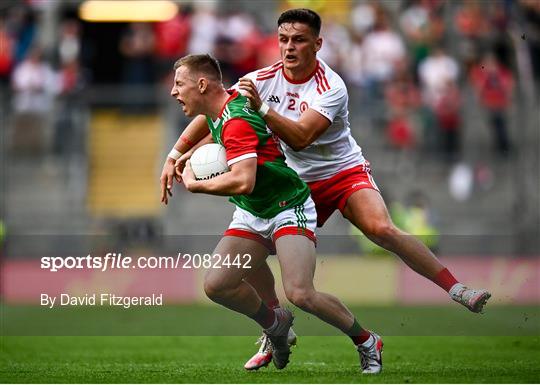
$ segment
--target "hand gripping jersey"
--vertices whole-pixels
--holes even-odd
[[[344,81],[329,66],[319,59],[316,69],[308,78],[302,81],[295,81],[288,79],[283,70],[283,65],[281,61],[273,65],[251,73],[245,76],[254,81],[261,98],[273,109],[281,115],[297,122],[302,113],[310,108],[318,112],[328,119],[331,123],[327,130],[315,141],[306,148],[300,151],[294,151],[282,141],[280,143],[287,160],[287,164],[295,170],[305,182],[310,182],[330,178],[339,172],[363,164],[364,160],[361,149],[351,135],[348,117],[348,94]]]
[[[271,133],[266,127],[264,120],[253,110],[249,108],[247,99],[235,90],[225,104],[218,118],[214,121],[207,116],[206,119],[214,141],[221,144],[226,148],[228,166],[245,159],[257,157],[256,183],[252,194],[232,196],[230,201],[241,208],[260,218],[272,218],[281,212],[305,202],[310,193],[308,187],[299,177],[295,171],[286,165],[285,159]]]

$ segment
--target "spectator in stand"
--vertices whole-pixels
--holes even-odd
[[[441,141],[444,157],[447,162],[457,162],[460,151],[461,123],[461,102],[460,91],[456,83],[453,79],[449,79],[443,87],[439,98],[434,105],[434,109],[439,135]]]
[[[406,52],[403,41],[399,34],[390,29],[388,22],[388,17],[383,9],[378,9],[373,31],[367,34],[364,40],[362,48],[364,61],[363,66],[367,83],[376,87],[380,87],[385,82],[391,79],[395,70],[395,66],[405,58]]]
[[[410,69],[406,62],[402,62],[398,67],[393,80],[386,85],[385,90],[385,98],[388,112],[387,113],[388,120],[387,131],[389,142],[393,148],[400,149],[410,149],[414,147],[416,141],[413,120],[413,115],[416,110],[421,104],[421,97],[420,92],[413,80]]]
[[[33,45],[36,33],[36,16],[29,8],[20,2],[8,10],[8,15],[6,21],[8,30],[10,34],[14,39],[15,43],[14,50],[14,62],[17,64],[24,60],[28,55],[29,51]]]
[[[478,53],[484,49],[485,41],[490,32],[490,26],[486,11],[478,0],[469,0],[463,2],[458,10],[455,14],[454,22],[457,30],[461,37],[459,41],[460,45],[459,49],[461,58],[465,69],[468,71],[473,63],[478,60]]]
[[[318,56],[324,60],[329,66],[339,73],[343,73],[345,63],[349,58],[349,48],[351,45],[351,37],[349,32],[345,26],[332,17],[326,17],[323,27],[322,32],[324,38],[325,44],[323,44],[321,49],[318,53]]]
[[[443,101],[456,95],[456,88],[459,72],[459,67],[457,61],[453,58],[446,54],[444,50],[440,46],[433,49],[433,51],[425,60],[421,62],[418,69],[422,92],[422,96],[424,104],[424,143],[426,150],[430,151],[435,150],[439,147],[439,142],[441,135],[441,119],[446,121],[442,125],[448,125],[451,120],[446,116],[442,110],[444,108]],[[456,148],[451,146],[447,148]]]
[[[486,110],[493,134],[494,140],[494,146],[500,155],[505,156],[509,153],[511,146],[508,134],[506,114],[511,102],[514,80],[511,71],[505,67],[497,60],[493,54],[487,54],[481,62],[472,69],[470,73],[470,80],[474,87],[480,103]]]
[[[383,93],[384,83],[388,81],[393,77],[396,65],[405,59],[406,53],[405,46],[399,34],[390,29],[388,18],[385,10],[380,7],[376,9],[376,17],[373,31],[366,35],[362,45],[362,55],[363,63],[362,67],[368,99],[365,100],[366,108],[366,112],[370,114],[377,125],[384,116],[383,97]]]
[[[27,152],[35,154],[47,149],[48,144],[48,119],[51,115],[54,99],[60,88],[58,77],[54,72],[49,64],[42,59],[42,50],[38,47],[33,47],[26,58],[13,70],[12,85],[14,91],[13,108],[14,113],[12,146],[16,152]]]
[[[411,2],[402,12],[399,19],[401,28],[408,42],[413,65],[414,74],[416,76],[419,63],[428,56],[432,46],[440,45],[445,29],[444,22],[441,16],[442,9],[441,2],[426,0],[416,0]]]
[[[214,53],[214,48],[217,35],[217,28],[215,28],[218,22],[215,10],[215,2],[206,2],[196,2],[193,4],[194,8],[194,12],[191,19],[191,30],[190,39],[188,45],[188,54],[195,54]]]
[[[223,84],[230,85],[235,84],[237,80],[246,73],[250,72],[257,68],[259,46],[262,38],[261,34],[252,15],[245,12],[232,12],[221,17],[218,24],[218,33],[215,50],[215,56],[220,62],[225,79]]]
[[[132,23],[128,25],[127,30],[122,37],[120,43],[120,51],[124,57],[124,67],[123,74],[125,83],[134,85],[151,84],[154,79],[154,65],[155,37],[151,25],[147,23]]]
[[[80,64],[81,45],[80,26],[77,20],[68,19],[62,22],[60,28],[60,32],[57,56],[58,54],[60,64],[59,77],[59,95],[57,105],[57,113],[55,114],[53,146],[53,151],[55,155],[62,156],[72,152],[79,152],[83,149],[78,147],[80,140],[77,140],[77,132],[78,126],[76,122],[80,105],[80,96],[85,81]]]
[[[156,40],[156,54],[158,61],[159,76],[163,81],[168,86],[172,80],[170,70],[178,57],[182,57],[186,55],[192,27],[191,22],[192,8],[188,5],[181,6],[176,16],[169,20],[155,23],[154,28]]]

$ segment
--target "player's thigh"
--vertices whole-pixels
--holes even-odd
[[[380,193],[376,190],[368,188],[355,191],[348,199],[343,210],[343,216],[349,220],[353,224],[365,233],[370,233],[374,231],[374,229],[383,226],[393,226],[392,222],[385,203]]]
[[[224,236],[220,241],[216,247],[213,254],[215,261],[220,260],[219,264],[216,261],[215,266],[208,269],[205,276],[205,282],[221,288],[235,287],[252,271],[259,268],[268,256],[268,252],[267,248],[257,241],[245,238],[232,236]],[[232,265],[236,257],[239,258],[240,266],[237,264]]]
[[[299,235],[287,235],[279,238],[275,241],[277,255],[280,265],[282,276],[283,285],[286,293],[291,290],[299,289],[308,290],[313,289],[313,280],[316,263],[316,255],[314,241],[305,236]]]

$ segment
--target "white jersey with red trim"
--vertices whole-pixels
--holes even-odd
[[[296,82],[287,78],[283,70],[283,62],[278,62],[273,65],[245,75],[254,82],[261,98],[273,109],[281,115],[297,122],[302,113],[309,108],[318,112],[329,120],[331,124],[325,132],[313,143],[301,151],[295,151],[280,139],[280,143],[287,160],[287,164],[297,172],[304,181],[310,182],[329,178],[341,171],[361,164],[365,161],[361,149],[351,135],[348,117],[348,95],[345,83],[326,63],[319,59],[316,69],[312,75],[302,82]]]

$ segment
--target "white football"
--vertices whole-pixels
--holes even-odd
[[[229,171],[226,158],[226,150],[222,145],[215,143],[211,143],[202,146],[195,150],[190,159],[192,169],[197,180],[206,180],[222,174]]]

